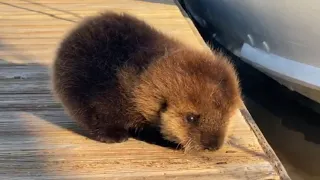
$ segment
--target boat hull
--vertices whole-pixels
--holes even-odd
[[[290,1],[284,0],[276,1],[240,0],[235,1],[225,0],[196,0],[183,0],[187,10],[202,28],[210,30],[213,38],[244,61],[290,89],[295,91],[319,103],[320,103],[320,59],[320,50],[318,46],[320,39],[320,8],[320,1],[314,0],[309,0],[308,3],[301,1]]]

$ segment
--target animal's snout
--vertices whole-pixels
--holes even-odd
[[[204,149],[213,150],[217,150],[222,146],[223,142],[223,137],[218,136],[214,135],[202,135],[201,138],[201,142],[204,148]]]

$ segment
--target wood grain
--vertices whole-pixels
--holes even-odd
[[[55,50],[65,34],[82,18],[106,10],[123,11],[131,13],[143,19],[169,35],[173,36],[196,48],[204,48],[204,43],[186,15],[182,13],[172,0],[93,0],[89,1],[67,0],[62,1],[50,0],[0,0],[0,135],[0,179],[96,179],[162,179],[199,179],[203,180],[212,179],[222,180],[243,179],[288,179],[288,177],[280,176],[272,164],[273,160],[264,151],[251,127],[239,112],[233,117],[228,140],[224,147],[216,152],[202,152],[194,155],[186,154],[179,150],[172,149],[151,143],[147,141],[130,138],[127,142],[116,144],[106,144],[97,142],[87,137],[86,132],[65,114],[60,103],[54,100],[50,92],[50,84],[49,79],[50,65],[54,57]]]
[[[232,179],[266,179],[271,178],[278,179],[272,167],[268,162],[265,155],[257,145],[257,141],[248,127],[243,121],[234,121],[231,129],[231,133],[225,147],[218,151],[213,153],[206,152],[195,155],[187,155],[178,150],[174,150],[140,141],[131,139],[127,142],[119,144],[109,144],[99,143],[87,138],[85,132],[76,124],[65,115],[62,109],[49,109],[23,111],[1,112],[0,134],[3,139],[0,144],[0,154],[1,162],[0,174],[9,177],[21,177],[21,178],[37,176],[55,178],[63,177],[64,180],[70,177],[77,179],[79,178],[108,177],[120,177],[125,179],[130,177],[144,177],[153,176],[159,178],[164,175],[182,178],[189,178],[202,177],[201,179],[212,177],[219,179],[225,179],[228,177]]]

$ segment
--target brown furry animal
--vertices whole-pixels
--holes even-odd
[[[195,50],[182,43],[159,32],[141,20],[127,14],[119,14],[111,12],[107,12],[97,16],[87,18],[64,39],[59,48],[53,67],[53,90],[64,106],[69,115],[92,133],[97,140],[104,142],[121,142],[128,139],[128,129],[140,128],[147,124],[159,127],[164,137],[170,141],[180,144],[187,150],[218,149],[223,143],[229,120],[241,101],[237,77],[232,66],[224,56],[210,52]]]

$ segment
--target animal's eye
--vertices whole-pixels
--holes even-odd
[[[188,114],[187,114],[185,118],[187,122],[191,123],[196,124],[199,122],[200,116],[201,115],[192,114],[194,113],[190,113]]]
[[[168,104],[166,100],[165,100],[161,103],[160,112],[165,112],[167,110]]]

